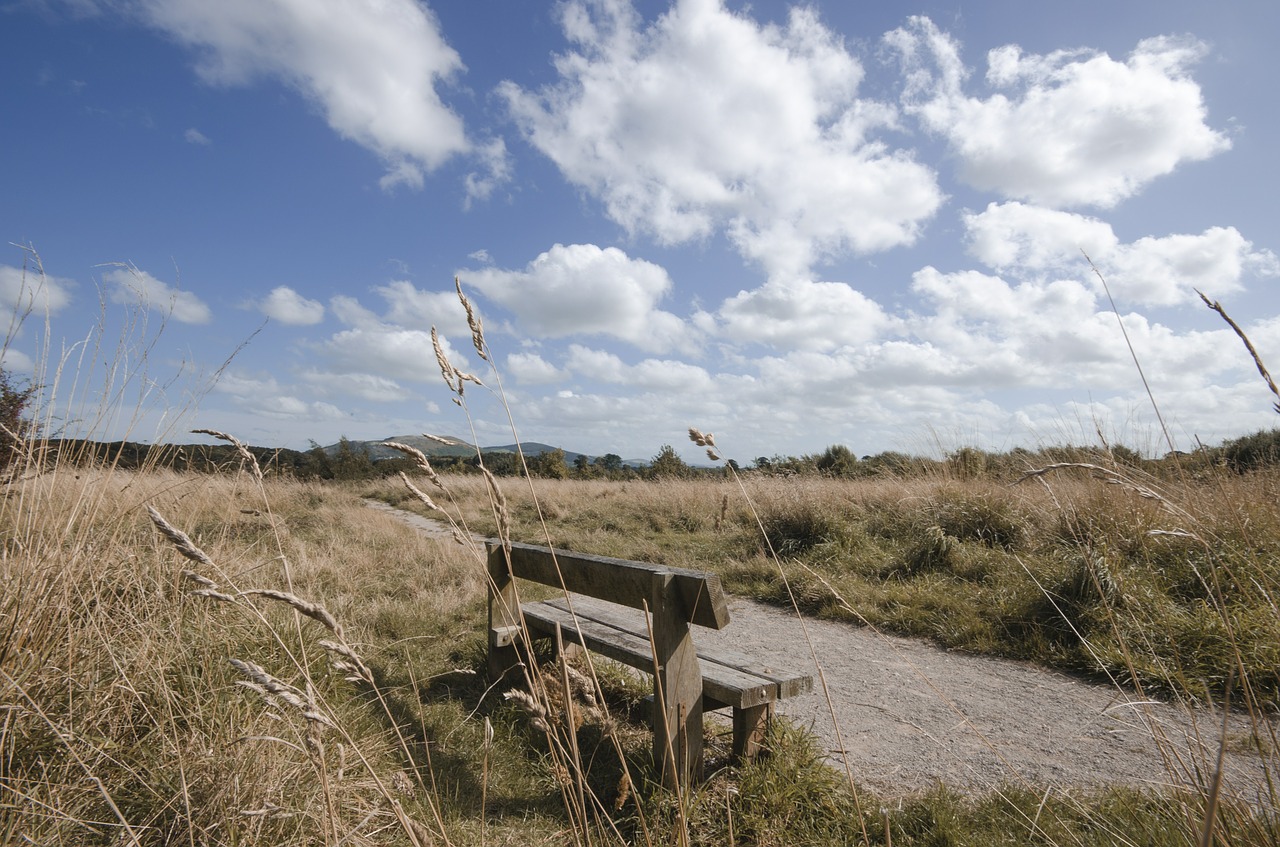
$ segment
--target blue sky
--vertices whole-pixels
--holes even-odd
[[[725,453],[742,461],[846,444],[859,454],[1117,441],[1157,454],[1168,448],[1108,297],[1081,254],[1087,250],[1103,276],[1175,445],[1182,450],[1276,425],[1271,398],[1239,342],[1193,291],[1221,300],[1271,364],[1280,363],[1277,54],[1280,6],[1272,2],[881,3],[570,0],[566,2],[359,0],[0,0],[0,115],[0,302],[11,320],[3,366],[49,386],[56,422],[70,434],[187,441],[190,426],[226,430],[255,445],[290,446],[428,432],[508,444],[511,425],[490,391],[468,390],[469,416],[450,402],[428,336],[435,325],[453,362],[495,389],[499,380],[475,354],[452,285],[456,275],[479,312],[520,438],[644,459],[671,443],[693,460],[687,427],[714,432]]]

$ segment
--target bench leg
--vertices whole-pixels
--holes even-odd
[[[732,753],[735,760],[740,762],[753,760],[761,750],[771,713],[771,702],[756,706],[743,708],[733,710],[733,734]]]
[[[655,739],[655,760],[664,785],[674,791],[702,780],[703,719],[701,670],[687,622],[673,611],[678,601],[671,590],[672,576],[668,573],[654,574],[651,594],[652,634],[655,663],[654,675],[655,697],[653,724]]]

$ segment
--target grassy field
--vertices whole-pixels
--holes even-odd
[[[410,483],[321,483],[264,475],[248,451],[217,475],[124,469],[66,453],[46,462],[40,433],[55,430],[48,415],[27,433],[7,433],[15,452],[0,484],[0,843],[43,845],[884,845],[1272,845],[1280,841],[1276,786],[1253,804],[1222,801],[1211,769],[1186,791],[993,785],[963,794],[943,784],[924,794],[874,792],[825,765],[809,736],[777,720],[767,756],[747,766],[716,768],[708,781],[675,794],[656,785],[641,688],[630,676],[605,670],[582,685],[583,668],[531,664],[523,687],[499,691],[484,679],[486,583],[479,550],[426,537],[361,502],[368,496],[426,511],[467,531],[719,572],[730,590],[818,616],[926,638],[963,650],[1024,658],[1163,696],[1232,705],[1255,717],[1252,733],[1231,743],[1255,749],[1274,766],[1280,749],[1267,717],[1280,705],[1280,476],[1273,470],[1241,475],[1218,467],[1151,478],[1126,465],[1070,462],[1019,481],[969,472],[843,479],[746,475],[681,480],[555,481],[434,474],[425,461]],[[461,400],[468,381],[437,349],[443,377]],[[708,738],[713,760],[724,763],[723,740]],[[472,319],[476,350],[486,356],[480,325]],[[110,408],[83,419],[112,420]]]
[[[767,758],[748,767],[722,769],[706,784],[677,797],[651,783],[650,737],[636,704],[642,692],[622,675],[602,678],[595,707],[563,695],[552,672],[533,683],[545,714],[534,715],[483,680],[484,575],[477,553],[427,538],[361,505],[364,496],[403,500],[392,485],[329,485],[257,478],[251,465],[216,476],[67,465],[22,473],[0,501],[3,553],[0,569],[0,838],[14,844],[1196,844],[1204,827],[1213,780],[1191,794],[1048,792],[995,785],[977,797],[939,788],[923,796],[879,797],[823,766],[805,734],[779,723]],[[872,623],[974,650],[1024,656],[1193,697],[1218,697],[1228,687],[1259,710],[1275,704],[1275,478],[1218,478],[1160,495],[1196,522],[1177,522],[1160,499],[1084,477],[1076,469],[1039,483],[1010,486],[948,480],[786,480],[536,483],[537,507],[521,479],[502,482],[512,535],[594,552],[717,569],[734,591],[782,601],[784,573],[805,613]],[[421,485],[477,532],[494,530],[489,487],[482,477],[442,477],[447,493]],[[1217,843],[1274,844],[1275,816],[1228,806],[1217,811]],[[1264,733],[1251,741],[1274,757],[1274,739]]]
[[[1238,702],[1274,710],[1280,703],[1280,507],[1280,476],[1273,472],[1244,475],[1218,471],[1187,482],[1154,480],[1132,467],[1073,466],[1018,480],[948,478],[945,474],[862,480],[760,477],[624,483],[537,480],[534,486],[511,480],[507,495],[512,537],[574,550],[718,571],[731,592],[798,608],[809,614],[935,640],[946,647],[1019,658],[1139,687],[1151,694],[1220,702],[1229,685]],[[469,528],[487,535],[497,531],[483,479],[462,477],[450,486]],[[421,508],[403,487],[388,482],[376,495],[407,508]]]

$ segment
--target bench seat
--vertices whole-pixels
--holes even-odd
[[[729,708],[733,710],[733,752],[736,758],[749,759],[757,753],[773,702],[812,691],[813,680],[811,675],[787,672],[730,649],[705,647],[694,643],[701,671],[704,708],[709,710]],[[553,636],[558,625],[565,641],[577,643],[595,652],[650,674],[654,672],[654,653],[644,613],[579,595],[573,595],[572,605],[564,598],[521,604],[521,611],[532,635]]]

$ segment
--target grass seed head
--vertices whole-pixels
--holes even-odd
[[[205,434],[232,444],[244,461],[248,463],[254,475],[259,481],[263,481],[263,473],[257,459],[242,442],[233,435],[212,429],[196,429],[191,431],[196,434]]]
[[[319,622],[339,637],[343,636],[342,627],[331,614],[322,606],[302,599],[291,593],[268,589],[250,589],[241,592],[241,595],[257,595],[282,602],[290,606],[303,615]]]
[[[152,506],[148,505],[147,509],[149,517],[158,530],[169,539],[179,553],[191,560],[210,567],[217,567],[213,561],[205,552],[195,545],[187,534],[173,526]]]

